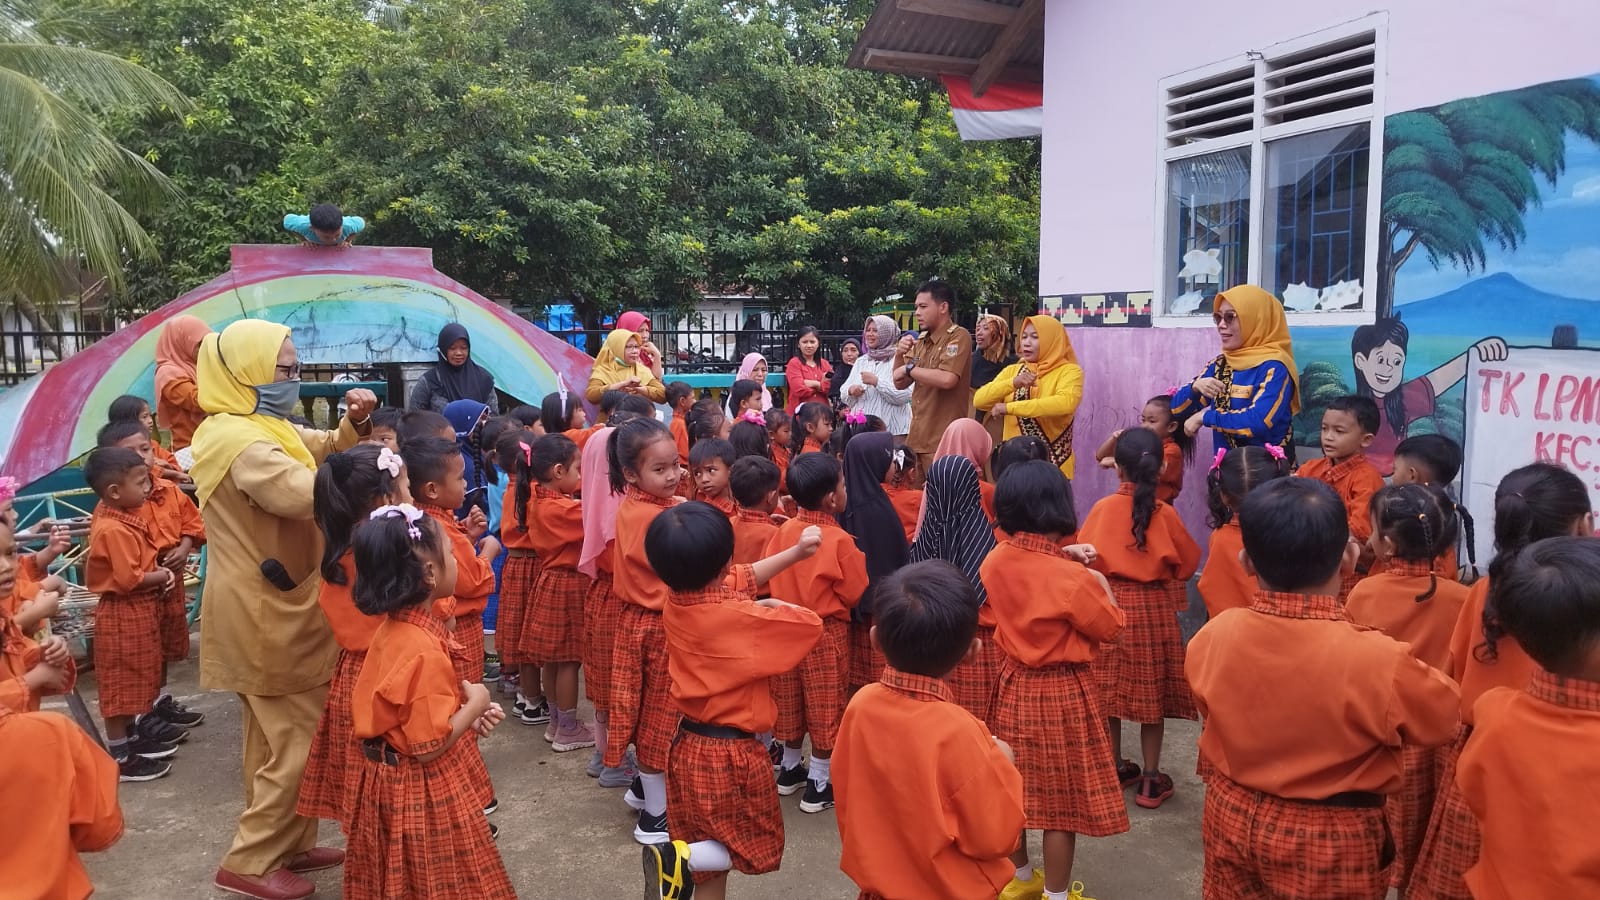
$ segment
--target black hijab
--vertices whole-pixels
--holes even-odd
[[[890,464],[895,438],[886,432],[870,432],[857,435],[846,445],[843,465],[847,494],[846,510],[838,517],[840,525],[854,537],[857,547],[865,554],[869,586],[856,610],[864,616],[872,613],[872,597],[877,583],[906,565],[909,560],[909,550],[900,519],[881,484]]]
[[[925,484],[926,512],[916,541],[911,548],[910,557],[913,562],[939,558],[953,564],[965,574],[976,589],[980,604],[987,601],[986,589],[979,575],[980,565],[995,546],[992,526],[982,510],[979,475],[971,460],[957,454],[937,459],[930,467]]]
[[[437,392],[445,397],[447,402],[459,400],[472,400],[487,404],[494,391],[494,378],[488,371],[470,359],[470,338],[466,329],[460,323],[448,323],[439,332],[437,350],[439,359],[431,371]],[[458,340],[467,340],[469,349],[469,359],[459,367],[450,364],[447,357],[447,349]]]

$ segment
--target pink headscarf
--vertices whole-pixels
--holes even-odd
[[[158,397],[168,384],[181,379],[196,381],[197,355],[200,342],[212,330],[205,321],[190,315],[181,315],[168,320],[164,325],[158,338],[155,353],[156,364],[155,385]]]
[[[744,357],[736,376],[736,380],[752,380],[753,370],[758,362],[765,362],[764,356],[757,352],[751,352]],[[762,412],[768,411],[773,407],[771,395],[763,379],[762,386]]]
[[[982,424],[970,417],[962,417],[951,422],[947,427],[935,451],[933,461],[952,455],[965,457],[973,463],[982,478],[988,478],[990,457],[994,448],[993,438]],[[925,493],[919,510],[915,534],[920,535],[922,523],[927,511],[927,499]]]
[[[582,452],[582,506],[584,537],[578,569],[591,578],[597,577],[598,569],[596,562],[601,555],[609,551],[614,541],[616,519],[622,496],[611,491],[607,447],[613,428],[607,427],[598,430],[588,438]]]
[[[628,311],[619,315],[616,321],[615,328],[639,334],[641,324],[648,324],[648,317],[638,311]],[[644,340],[641,335],[641,346],[640,361],[648,368],[653,368],[656,362],[654,355],[643,349]]]

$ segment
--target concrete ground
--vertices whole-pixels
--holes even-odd
[[[632,814],[621,802],[621,790],[603,790],[583,774],[588,751],[554,754],[540,738],[542,729],[508,721],[481,744],[501,805],[493,820],[500,827],[499,848],[520,897],[598,900],[639,896],[641,851],[631,838]],[[199,692],[194,659],[172,669],[174,694],[207,717],[176,756],[173,773],[160,781],[120,786],[127,833],[111,850],[85,858],[99,897],[108,900],[165,900],[177,897],[227,897],[210,886],[216,863],[229,844],[242,803],[238,702],[232,694]],[[1159,810],[1144,810],[1129,802],[1132,831],[1113,838],[1080,840],[1075,876],[1094,900],[1199,897],[1202,854],[1200,834],[1202,787],[1194,776],[1197,723],[1169,722],[1163,768],[1173,775],[1178,793]],[[788,844],[781,871],[760,877],[733,876],[729,895],[747,900],[798,900],[802,898],[855,898],[856,888],[838,869],[840,848],[834,813],[801,814],[796,796],[783,799]],[[340,869],[317,874],[318,898],[340,897]],[[96,709],[93,673],[85,675],[79,690],[92,711]],[[343,846],[338,827],[323,823],[322,843]],[[1125,725],[1125,749],[1136,756],[1138,727]],[[1039,834],[1029,834],[1035,861],[1039,861]],[[65,711],[58,700],[45,707]]]

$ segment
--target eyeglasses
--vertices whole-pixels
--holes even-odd
[[[278,365],[274,367],[276,371],[284,373],[287,380],[299,380],[301,372],[301,366],[297,363],[292,365]]]
[[[1226,313],[1213,313],[1212,318],[1215,325],[1220,326],[1225,323],[1231,326],[1237,322],[1239,318],[1236,312],[1231,311]]]

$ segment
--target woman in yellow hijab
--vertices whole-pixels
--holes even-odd
[[[1213,429],[1215,447],[1219,450],[1248,445],[1281,447],[1292,465],[1294,458],[1292,418],[1301,406],[1298,384],[1299,373],[1282,303],[1271,294],[1254,285],[1240,285],[1215,296],[1213,319],[1223,350],[1192,383],[1178,387],[1172,398],[1172,416],[1185,421],[1184,428],[1192,436],[1203,426]]]
[[[1003,440],[1023,435],[1038,437],[1048,445],[1052,460],[1070,480],[1074,473],[1073,430],[1075,414],[1083,394],[1083,373],[1061,321],[1049,315],[1036,315],[1026,319],[1018,341],[1021,361],[1005,368],[991,381],[976,392],[973,405],[979,410],[1004,419]]]
[[[619,328],[609,334],[596,360],[585,394],[590,403],[597,403],[608,389],[645,396],[655,403],[665,402],[665,386],[640,359],[641,338],[634,332]]]
[[[249,782],[246,810],[215,878],[219,887],[251,896],[302,896],[314,886],[293,871],[338,864],[341,851],[315,847],[318,821],[296,815],[295,807],[307,754],[323,706],[338,648],[317,602],[321,538],[312,516],[315,467],[326,454],[353,446],[370,427],[368,419],[377,402],[370,390],[352,390],[345,395],[347,414],[336,431],[303,430],[285,420],[299,402],[299,360],[287,326],[258,320],[242,320],[202,339],[197,364],[198,401],[209,415],[194,432],[192,467],[208,537],[208,561],[200,653],[201,687],[238,693],[244,733],[243,771]]]

